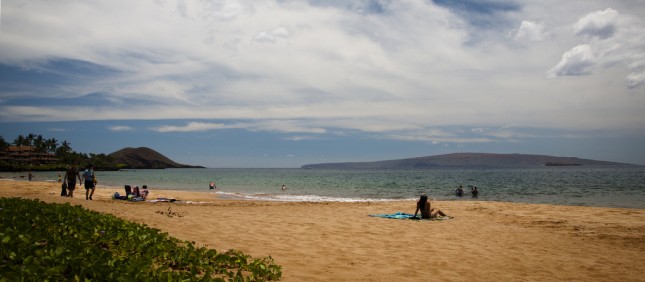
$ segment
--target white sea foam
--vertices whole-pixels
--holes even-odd
[[[386,202],[408,200],[413,200],[411,199],[384,199],[362,198],[335,197],[331,196],[309,195],[281,194],[254,193],[252,194],[229,192],[217,192],[218,196],[223,199],[236,199],[245,200],[268,201],[291,202]]]

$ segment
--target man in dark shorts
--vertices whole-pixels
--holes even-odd
[[[91,200],[95,190],[95,179],[94,175],[93,166],[92,165],[88,165],[86,169],[83,173],[84,184],[86,192],[86,200]],[[91,192],[90,194],[90,190],[91,188]]]
[[[72,166],[68,168],[65,174],[65,179],[67,182],[67,187],[68,191],[67,196],[69,197],[73,197],[73,192],[75,188],[76,180],[76,178],[78,178],[80,183],[81,179],[81,178],[77,168],[76,164],[73,164]]]

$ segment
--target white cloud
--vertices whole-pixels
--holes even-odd
[[[183,126],[175,126],[167,125],[150,128],[151,130],[163,133],[176,132],[194,132],[214,130],[218,129],[222,129],[235,128],[235,126],[231,126],[219,123],[192,122],[191,122]]]
[[[433,144],[446,143],[487,143],[494,142],[496,141],[488,138],[475,137],[471,138],[467,137],[445,137],[426,135],[412,135],[394,134],[388,135],[389,139],[404,141],[408,141],[419,142],[417,141],[429,142]]]
[[[324,139],[316,136],[290,136],[285,138],[284,139],[284,140],[291,141],[295,141],[312,140],[320,140]]]
[[[619,15],[617,11],[610,8],[608,9],[591,13],[579,19],[577,23],[574,26],[574,30],[577,35],[586,35],[592,37],[598,37],[604,39],[611,37],[615,32],[617,28]]]
[[[645,81],[645,71],[640,71],[642,72],[634,72],[629,74],[626,79],[628,87],[633,88],[635,88],[640,85]]]
[[[108,127],[109,130],[117,132],[126,131],[134,131],[134,128],[133,128],[129,126],[118,125],[116,126],[112,126]]]
[[[516,41],[541,41],[543,38],[543,32],[544,26],[543,24],[525,20],[521,24],[519,28],[514,37]]]
[[[551,76],[589,75],[598,70],[608,71],[617,66],[626,67],[629,72],[625,78],[627,88],[634,89],[641,85],[643,79],[642,74],[645,70],[645,34],[641,31],[645,29],[645,21],[641,18],[619,12],[613,9],[609,8],[604,10],[593,12],[583,16],[573,25],[573,31],[584,42],[563,54],[560,62],[548,72]]]
[[[222,123],[194,122],[190,122],[183,126],[165,125],[151,128],[151,130],[164,133],[177,132],[195,132],[226,129],[244,129],[252,131],[280,132],[287,133],[292,133],[296,132],[301,133],[312,133],[321,134],[326,132],[325,128],[313,127],[307,127],[306,124],[302,124],[298,121],[284,120],[264,120],[256,121],[243,122],[226,124]]]
[[[247,129],[257,131],[268,131],[290,133],[294,132],[303,133],[308,133],[319,134],[326,133],[326,129],[320,127],[314,126],[308,126],[307,123],[299,120],[263,120],[259,121],[256,121],[248,125]]]
[[[277,28],[276,28],[271,31],[264,31],[260,32],[254,36],[254,41],[261,42],[266,42],[273,43],[280,39],[285,39],[289,37],[290,35],[289,31],[285,28],[283,27],[279,27]]]
[[[594,65],[596,60],[595,59],[590,46],[586,44],[582,44],[573,48],[562,55],[562,58],[558,64],[554,68],[549,71],[549,73],[555,76],[585,75],[591,73],[591,69]]]
[[[502,129],[501,130],[497,130],[489,132],[486,133],[486,135],[497,138],[502,139],[507,139],[526,138],[533,138],[540,137],[539,135],[533,134],[523,133],[510,130]]]
[[[3,2],[3,24],[0,39],[0,64],[17,67],[30,65],[42,70],[48,62],[74,59],[110,70],[92,76],[92,82],[73,76],[69,83],[42,90],[48,99],[72,99],[92,93],[101,93],[102,101],[81,107],[14,102],[16,95],[0,91],[0,117],[3,121],[156,119],[215,120],[154,127],[157,132],[198,132],[234,128],[255,131],[294,133],[301,137],[360,132],[385,138],[464,142],[472,139],[455,131],[444,130],[452,135],[431,134],[427,132],[437,128],[473,128],[473,133],[511,123],[538,128],[607,128],[631,126],[642,127],[644,96],[626,95],[642,87],[645,60],[642,9],[605,9],[609,7],[629,7],[629,3],[620,1],[528,1],[507,16],[512,25],[500,27],[496,32],[514,35],[503,39],[483,37],[480,42],[472,43],[470,36],[479,30],[448,9],[438,7],[431,1],[406,0],[390,2],[380,10],[360,13],[340,1],[316,6],[304,1],[134,1],[53,2],[52,1]],[[554,76],[577,76],[551,80],[544,78],[545,71]],[[612,117],[603,119],[598,112]],[[558,3],[563,9],[552,9]]]

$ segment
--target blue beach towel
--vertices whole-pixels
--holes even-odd
[[[415,218],[413,214],[411,214],[400,212],[394,212],[396,213],[386,214],[369,214],[369,216],[373,217],[386,218],[393,219],[414,220],[420,220],[420,216],[419,216]],[[444,217],[439,217],[431,219],[422,219],[425,220],[444,220],[452,218],[453,217],[446,216]]]

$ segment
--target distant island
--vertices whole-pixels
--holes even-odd
[[[116,163],[124,164],[126,169],[154,169],[177,168],[205,168],[202,166],[195,166],[176,163],[163,155],[151,149],[146,147],[132,148],[128,147],[107,155],[114,159]]]
[[[300,167],[306,169],[422,169],[446,167],[523,167],[558,166],[623,166],[631,164],[586,159],[571,157],[562,157],[543,155],[515,154],[468,153],[455,153],[449,154],[423,157],[367,162],[322,163],[318,164],[308,164]]]

